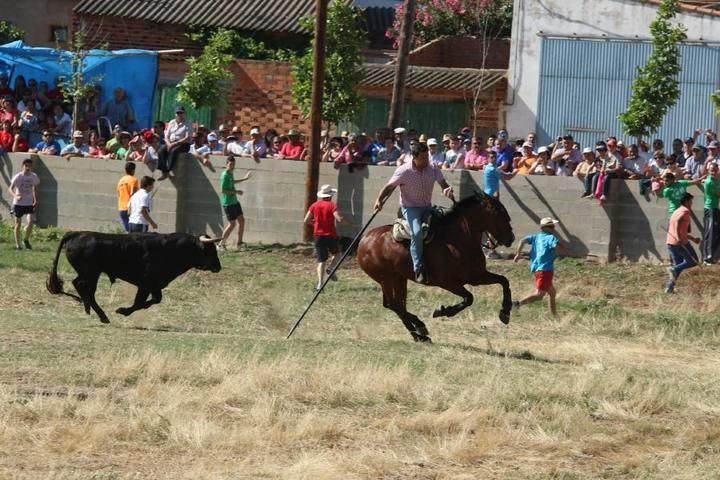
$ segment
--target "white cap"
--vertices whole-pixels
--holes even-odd
[[[257,128],[252,128],[250,131],[250,135],[254,135],[255,134],[259,135],[261,134],[259,129]]]
[[[527,141],[523,143],[522,147],[525,148],[525,147],[532,148],[533,146],[533,144],[529,142],[528,143]]]
[[[394,131],[395,134],[404,134],[406,131],[406,129],[402,127],[397,127],[399,128],[395,128]]]
[[[81,138],[83,137],[83,133],[82,132],[78,130],[73,133],[73,138]]]
[[[317,193],[317,197],[320,198],[328,198],[332,197],[334,193],[337,193],[337,189],[333,188],[328,184],[324,184]]]
[[[556,220],[551,217],[545,217],[541,219],[539,223],[540,227],[544,227],[553,226],[559,224],[560,222]]]
[[[537,150],[538,155],[539,154],[544,153],[548,152],[548,151],[547,147],[543,146]]]
[[[434,145],[438,145],[437,139],[433,138],[431,138],[427,140],[427,145],[429,146]]]
[[[582,152],[583,154],[588,153],[594,153],[592,149],[589,147],[585,147]]]

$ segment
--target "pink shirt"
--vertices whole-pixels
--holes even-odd
[[[671,216],[669,223],[668,234],[666,238],[666,243],[669,245],[684,245],[688,243],[688,234],[690,222],[690,210],[684,206],[680,206]]]
[[[444,177],[440,169],[430,165],[422,170],[414,169],[413,162],[407,162],[396,169],[388,184],[400,188],[400,205],[407,208],[420,207],[430,207],[432,204],[432,194],[435,182],[439,182],[444,181]]]
[[[483,149],[478,152],[471,150],[465,153],[464,160],[464,164],[466,169],[482,169],[488,162],[488,152]]]

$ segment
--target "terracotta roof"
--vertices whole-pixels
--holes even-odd
[[[307,33],[299,27],[298,21],[301,17],[315,14],[315,0],[145,0],[80,0],[74,8],[75,13],[86,15],[113,16],[142,19],[152,22],[185,25],[218,26],[235,28],[244,30],[301,33]]]
[[[682,11],[693,12],[699,14],[714,16],[720,16],[720,3],[716,0],[684,0],[679,3],[679,7]],[[660,5],[662,0],[638,0],[642,3],[649,3],[655,5]]]
[[[484,88],[488,88],[500,81],[506,76],[508,70],[500,69],[488,69],[484,70],[478,69],[414,66],[408,66],[406,83],[408,88],[421,89],[442,89],[456,91],[470,91],[482,84]],[[364,64],[363,68],[365,75],[362,86],[392,86],[395,72],[395,64]]]

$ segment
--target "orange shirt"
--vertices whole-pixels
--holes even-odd
[[[517,174],[524,175],[530,175],[530,168],[536,160],[538,158],[534,155],[529,156],[520,158],[515,168],[519,169],[518,170]]]
[[[119,181],[117,186],[118,200],[118,211],[128,211],[128,204],[133,193],[139,190],[139,182],[136,177],[129,175],[124,175]]]

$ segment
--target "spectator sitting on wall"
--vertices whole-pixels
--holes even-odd
[[[296,160],[300,160],[305,157],[306,153],[304,145],[300,139],[300,133],[295,129],[290,129],[287,134],[288,141],[282,145],[281,149],[277,155],[279,158],[283,158]]]
[[[612,136],[609,136],[606,142],[608,156],[612,158],[616,159],[618,164],[621,164],[624,157],[622,153],[619,148],[619,143],[616,137]]]
[[[339,157],[343,150],[343,143],[341,137],[332,137],[329,142],[328,148],[326,150],[323,155],[322,162],[335,162]]]
[[[682,169],[684,173],[684,178],[694,179],[704,175],[704,153],[702,147],[695,145],[692,148],[693,156],[687,159],[684,168]]]
[[[14,141],[13,128],[13,124],[8,120],[3,120],[1,124],[0,135],[0,153],[4,153],[12,151]]]
[[[185,108],[179,105],[175,110],[176,117],[169,122],[165,131],[165,145],[161,146],[158,152],[158,168],[162,171],[162,175],[157,180],[162,180],[168,178],[170,172],[173,171],[175,164],[180,154],[189,152],[191,138],[193,130],[191,123],[185,118]]]
[[[547,147],[543,146],[538,149],[537,156],[533,164],[529,170],[531,175],[538,175],[555,176],[555,167],[554,163],[550,158],[550,152]]]
[[[105,139],[101,137],[98,137],[96,146],[89,145],[89,156],[95,158],[102,158],[111,159],[115,157],[115,154],[109,151],[106,147],[107,143]]]
[[[120,146],[115,153],[115,157],[116,159],[125,161],[130,150],[130,146],[131,134],[126,131],[122,131],[119,136],[120,140]]]
[[[466,169],[473,170],[482,170],[488,163],[489,156],[487,151],[485,148],[485,144],[482,138],[477,136],[475,136],[469,139],[470,144],[470,148],[464,156],[464,165]]]
[[[144,154],[141,160],[152,173],[158,167],[159,159],[159,151],[161,147],[160,142],[160,138],[152,132],[144,137],[145,139],[143,149]]]
[[[128,162],[142,162],[143,158],[145,154],[145,145],[144,138],[140,135],[136,135],[131,138],[129,145],[129,149],[125,159]]]
[[[513,170],[513,154],[515,150],[512,146],[508,144],[508,140],[509,136],[507,131],[503,129],[498,131],[496,143],[494,150],[497,154],[497,166],[501,171],[510,172]]]
[[[125,89],[118,87],[114,89],[114,98],[106,102],[101,109],[101,116],[106,116],[112,125],[120,125],[122,129],[127,129],[135,120],[134,112],[126,95]]]
[[[60,104],[55,104],[53,107],[53,116],[54,126],[53,130],[56,135],[62,137],[70,137],[71,133],[72,125],[72,120],[70,116],[65,112]]]
[[[598,174],[598,169],[596,167],[596,161],[594,153],[590,147],[587,147],[582,151],[583,161],[579,163],[573,173],[574,176],[583,181],[583,193],[581,194],[581,198],[592,198],[593,194],[592,191],[593,177]]]
[[[115,125],[113,129],[113,137],[107,142],[106,146],[109,151],[113,153],[117,152],[121,145],[120,142],[120,135],[123,130],[119,125]]]
[[[226,136],[225,141],[226,139],[223,155],[228,155],[241,156],[243,152],[244,148],[242,141],[242,130],[236,126],[231,129],[230,133]]]
[[[445,163],[443,166],[444,169],[464,168],[463,156],[466,153],[462,147],[462,142],[465,138],[461,136],[455,136],[450,141],[450,148],[445,153]]]
[[[66,157],[78,156],[80,157],[89,156],[89,149],[88,145],[84,143],[84,136],[82,132],[78,130],[73,133],[73,142],[66,145],[61,151],[61,156]]]
[[[622,161],[622,175],[626,178],[632,180],[637,180],[644,176],[646,171],[646,161],[640,157],[639,147],[635,144],[632,144],[628,149],[628,154]]]
[[[359,143],[357,134],[350,134],[348,137],[348,144],[343,149],[338,157],[336,158],[334,163],[336,168],[343,164],[353,165],[364,163],[362,146]]]
[[[537,159],[537,155],[533,151],[533,144],[525,140],[521,148],[521,152],[522,154],[520,158],[514,157],[514,169],[518,169],[518,174],[523,175],[530,175],[530,169]]]
[[[429,151],[429,158],[430,162],[434,167],[438,168],[442,168],[443,164],[445,164],[446,159],[445,152],[438,147],[437,139],[431,138],[427,140],[427,144]]]
[[[253,126],[250,130],[251,139],[245,143],[243,153],[248,156],[252,157],[256,163],[260,163],[260,158],[264,158],[267,153],[267,146],[265,140],[261,136],[260,130],[258,126]]]
[[[582,155],[580,150],[573,148],[574,143],[574,139],[570,134],[563,137],[558,137],[554,148],[549,158],[558,166],[556,174],[559,176],[572,176],[573,171],[582,160]]]
[[[59,155],[61,149],[59,143],[53,139],[53,132],[49,130],[45,130],[43,133],[43,140],[40,142],[33,148],[28,151],[31,153],[36,153],[50,155]]]
[[[13,129],[13,141],[12,152],[18,153],[23,152],[28,152],[29,148],[29,145],[26,139],[22,134],[21,127],[17,125]]]

